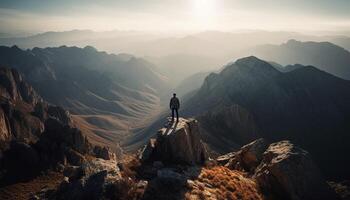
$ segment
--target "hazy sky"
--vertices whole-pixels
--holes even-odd
[[[98,31],[118,29],[123,30],[144,30],[177,31],[220,30],[226,31],[239,30],[258,30],[256,29],[287,31],[350,31],[350,0],[98,0],[94,1],[88,0],[0,0],[0,32],[32,32],[59,31],[77,29],[89,29]]]

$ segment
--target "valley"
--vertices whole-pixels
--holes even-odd
[[[301,0],[179,0],[139,0],[135,1],[115,0],[95,1],[87,0],[0,0],[0,200],[350,200],[350,0],[305,1]]]
[[[345,49],[330,43],[316,42],[302,42],[290,40],[280,45],[259,45],[252,48],[246,48],[242,55],[247,54],[260,55],[235,58],[239,54],[233,54],[229,62],[224,62],[214,67],[203,67],[203,60],[194,67],[188,70],[193,60],[187,58],[188,63],[179,67],[175,60],[181,60],[183,56],[171,57],[166,61],[173,63],[165,68],[166,62],[151,62],[152,58],[140,57],[125,53],[113,54],[98,50],[91,46],[81,47],[68,46],[22,49],[17,46],[0,46],[0,65],[5,68],[1,79],[4,116],[2,121],[4,125],[9,121],[11,127],[16,127],[14,132],[9,128],[2,130],[2,141],[4,152],[10,151],[21,152],[23,148],[31,148],[40,155],[36,159],[57,167],[63,165],[83,166],[85,162],[92,166],[101,165],[102,169],[115,164],[109,162],[140,162],[135,157],[152,138],[158,137],[160,127],[167,126],[170,113],[168,105],[172,93],[177,93],[181,102],[180,115],[184,121],[195,119],[197,135],[212,158],[228,156],[232,159],[242,159],[236,156],[231,158],[232,152],[238,152],[245,145],[263,138],[270,144],[284,145],[283,141],[287,140],[310,153],[316,166],[328,180],[342,181],[350,178],[348,169],[350,161],[347,157],[350,125],[346,122],[350,119],[350,82],[348,78],[350,53]],[[263,196],[253,183],[259,180],[253,175],[239,174],[230,174],[236,177],[244,176],[256,198]],[[217,168],[203,168],[203,173],[213,173],[209,170],[228,173],[234,169],[246,171],[245,166],[232,166],[228,169],[213,165]],[[142,164],[140,171],[136,171],[143,179],[134,179],[142,182],[150,176],[152,181],[159,180],[152,174],[147,174],[148,164]],[[55,134],[63,134],[67,132],[73,135],[75,143],[71,144],[66,136],[60,136],[64,144],[56,143]],[[69,120],[69,128],[50,121],[57,115],[61,121]],[[48,146],[64,146],[68,142],[69,148],[60,149],[57,155]],[[8,104],[24,116],[19,118],[6,109]],[[211,180],[195,179],[193,184],[211,184]],[[149,188],[159,190],[157,183],[150,182]],[[196,186],[185,195],[196,195]],[[5,153],[5,157],[16,164],[11,158],[12,153]],[[43,107],[41,113],[42,117],[38,116],[37,107]],[[179,141],[173,144],[177,147],[187,142]],[[55,195],[67,195],[61,191],[56,190]],[[13,185],[24,190],[27,185]],[[206,188],[213,195],[223,195]],[[58,111],[51,111],[51,106],[57,106]],[[48,173],[57,173],[50,166]],[[154,195],[145,189],[145,195]],[[17,142],[25,142],[17,146],[12,144]],[[53,159],[46,160],[52,153]],[[343,163],[342,167],[333,163]],[[160,158],[164,161],[169,158],[165,157]],[[28,185],[35,184],[36,179]],[[56,184],[54,190],[61,186]],[[229,195],[240,195],[233,192]],[[234,185],[239,183],[224,183]]]

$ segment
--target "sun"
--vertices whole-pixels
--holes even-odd
[[[217,5],[216,4],[216,0],[193,0],[193,13],[196,18],[202,21],[203,20],[208,20],[212,19],[215,15],[216,13],[216,9]]]

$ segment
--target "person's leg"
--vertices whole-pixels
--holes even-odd
[[[172,109],[172,121],[174,121],[174,109]]]
[[[177,121],[179,121],[178,109],[176,109],[176,113]]]

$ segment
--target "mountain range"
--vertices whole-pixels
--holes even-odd
[[[168,89],[166,78],[156,71],[156,67],[147,61],[130,55],[124,54],[116,55],[98,51],[94,48],[89,46],[84,48],[70,47],[63,46],[55,48],[35,48],[28,50],[22,50],[16,46],[8,47],[2,46],[0,49],[0,65],[10,67],[17,69],[24,77],[40,94],[43,98],[49,102],[63,107],[71,112],[75,121],[79,124],[81,129],[86,130],[96,143],[108,144],[112,146],[121,141],[124,135],[130,133],[131,129],[143,125],[143,119],[156,115],[159,108],[161,94]]]
[[[342,47],[336,45],[329,42],[304,42],[293,40],[289,40],[289,41],[280,45],[262,45],[255,48],[252,53],[257,56],[263,59],[273,61],[283,65],[297,64],[310,65],[315,66],[320,69],[342,78],[350,80],[350,52]]]
[[[349,69],[339,62],[345,60],[349,52],[331,43],[305,42],[290,41],[284,45],[299,47],[285,53],[293,58],[301,47],[315,51],[305,51],[305,58],[310,55],[310,61],[327,54],[330,49],[337,53],[329,54],[329,59],[336,62],[328,65],[342,67],[328,67],[319,62],[313,68],[306,60],[282,62],[278,58],[265,61],[253,56],[243,58],[227,64],[218,72],[202,72],[195,74],[173,75],[184,80],[174,90],[181,96],[181,105],[180,115],[198,118],[203,139],[215,152],[223,153],[235,150],[257,138],[262,137],[272,141],[287,139],[311,152],[323,171],[330,177],[350,177],[346,170],[347,164],[336,169],[328,161],[350,163],[350,159],[344,159],[349,148],[342,144],[349,139],[346,133],[350,128],[347,122],[350,114],[349,99],[349,82],[336,76],[345,76]],[[144,59],[127,54],[114,55],[99,51],[90,46],[83,48],[66,46],[46,48],[21,49],[16,46],[8,47],[2,46],[0,50],[0,64],[18,70],[23,76],[46,101],[63,107],[72,113],[72,120],[88,137],[92,143],[117,148],[117,143],[123,143],[128,150],[135,150],[147,140],[163,122],[168,113],[164,108],[166,94],[172,93],[171,89],[174,85],[159,67]],[[260,46],[256,50],[266,50],[268,46]],[[318,57],[311,59],[318,51]],[[339,156],[332,157],[336,152]]]
[[[288,72],[280,72],[267,62],[253,56],[240,59],[224,68],[220,73],[212,73],[206,77],[202,86],[191,98],[186,101],[182,111],[187,116],[193,116],[198,119],[204,131],[202,136],[213,148],[220,152],[226,152],[259,137],[263,137],[269,140],[275,141],[283,139],[288,139],[308,150],[317,162],[329,177],[349,177],[348,169],[350,161],[346,156],[350,149],[346,142],[350,139],[348,133],[350,129],[348,121],[350,117],[350,81],[344,80],[311,66],[300,67]],[[334,163],[343,163],[342,166],[332,164]]]
[[[349,51],[349,37],[336,35],[330,36],[323,36],[309,35],[292,32],[247,31],[241,32],[233,32],[207,31],[189,34],[161,33],[156,33],[137,31],[112,31],[98,32],[87,30],[71,30],[73,31],[55,32],[47,32],[25,37],[0,38],[0,45],[11,46],[15,44],[24,49],[38,47],[56,47],[64,45],[82,47],[89,46],[93,46],[100,50],[118,54],[127,52],[138,57],[143,57],[156,64],[164,75],[168,76],[171,83],[177,85],[184,79],[184,76],[189,76],[200,71],[209,71],[218,70],[223,64],[245,56],[254,55],[251,50],[260,45],[270,44],[277,45],[289,40],[294,39],[300,41],[312,41],[319,42],[328,41],[346,49]],[[310,63],[299,63],[307,65]],[[286,63],[289,64],[297,64],[295,63]]]

